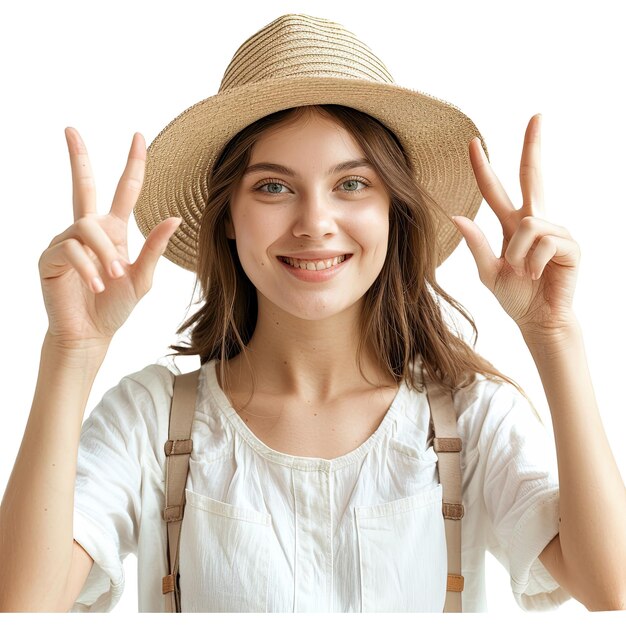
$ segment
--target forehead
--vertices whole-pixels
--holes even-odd
[[[250,165],[262,161],[303,163],[322,162],[326,165],[331,162],[334,164],[348,160],[369,162],[356,139],[336,120],[314,112],[288,119],[275,126],[266,129],[258,138],[252,148],[250,156]]]

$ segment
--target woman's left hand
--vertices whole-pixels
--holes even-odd
[[[496,258],[484,234],[472,220],[457,216],[454,221],[465,240],[476,262],[481,281],[492,291],[506,312],[517,324],[523,333],[544,339],[556,336],[570,325],[574,317],[572,305],[581,253],[578,245],[567,229],[538,217],[538,213],[545,213],[543,206],[543,186],[540,165],[540,113],[532,117],[526,130],[520,168],[520,177],[523,205],[516,210],[490,165],[478,137],[469,143],[470,158],[479,189],[501,223],[503,232],[503,244],[500,258]]]

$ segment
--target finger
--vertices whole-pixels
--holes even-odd
[[[529,260],[529,275],[534,280],[540,277],[545,267],[552,257],[556,254],[557,248],[557,244],[554,237],[546,236],[542,237]]]
[[[96,255],[103,267],[105,272],[112,278],[117,278],[124,275],[124,267],[128,262],[120,254],[110,237],[98,223],[92,218],[83,218],[74,224],[73,228],[76,238],[89,247]],[[116,261],[119,267],[115,265]]]
[[[165,251],[170,238],[177,229],[181,222],[181,218],[168,218],[152,229],[147,238],[137,259],[133,265],[135,280],[135,288],[138,298],[142,297],[150,290],[156,265],[160,257]]]
[[[95,264],[88,254],[83,246],[77,239],[69,238],[58,243],[54,246],[45,250],[40,261],[40,266],[45,266],[45,270],[41,272],[42,279],[53,278],[67,271],[67,264],[71,265],[81,277],[88,289],[95,293],[98,293],[104,290],[104,285],[101,277]],[[58,272],[54,271],[57,267]]]
[[[529,209],[531,215],[544,212],[544,205],[543,184],[541,171],[540,154],[541,145],[540,140],[541,114],[536,114],[531,119],[526,130],[520,166],[520,183],[524,207]]]
[[[70,159],[72,175],[73,207],[74,221],[87,215],[96,213],[96,196],[95,183],[86,147],[77,130],[72,127],[66,127],[65,133]]]
[[[470,156],[471,162],[479,188],[483,196],[498,218],[502,226],[504,235],[508,239],[513,233],[517,225],[516,210],[508,195],[493,170],[483,150],[480,138],[476,137],[470,142]]]
[[[524,275],[526,268],[526,257],[528,257],[531,250],[537,243],[539,239],[548,236],[556,236],[560,238],[566,239],[570,238],[569,232],[563,227],[538,217],[534,216],[526,216],[521,220],[517,229],[511,238],[508,245],[504,256],[507,261],[515,270],[518,275]]]
[[[546,266],[550,261],[562,266],[574,268],[576,267],[580,258],[580,249],[576,241],[568,238],[564,238],[554,235],[548,235],[542,237],[529,260],[529,274],[534,279],[539,279],[543,273]]]
[[[481,282],[493,291],[497,270],[498,260],[490,246],[489,243],[481,229],[470,219],[463,216],[455,216],[454,221],[464,238],[469,249],[475,260]]]
[[[129,217],[137,201],[143,182],[145,169],[146,155],[146,151],[145,140],[141,134],[137,132],[133,136],[126,166],[118,184],[113,200],[110,213],[115,215],[126,222],[128,222]]]
[[[113,278],[118,278],[124,274],[124,268],[128,263],[119,252],[109,236],[93,217],[81,218],[80,219],[54,238],[49,245],[50,248],[68,239],[76,239],[93,251],[109,276]],[[116,271],[112,264],[116,261],[120,263],[121,271]]]

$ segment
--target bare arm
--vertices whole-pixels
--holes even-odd
[[[575,317],[569,329],[563,329],[560,338],[538,340],[530,334],[524,337],[538,369],[550,408],[558,462],[559,486],[559,533],[541,553],[540,558],[557,582],[591,611],[623,610],[626,606],[626,584],[624,522],[626,515],[626,490],[602,423],[588,366],[581,327]]]
[[[43,343],[38,377],[32,405],[21,446],[0,507],[0,561],[3,565],[4,575],[0,577],[0,611],[47,611],[64,610],[65,592],[74,550],[73,533],[73,508],[78,448],[84,412],[94,380],[108,349],[106,342],[84,347],[61,346],[47,333]]]
[[[97,373],[107,352],[111,339],[142,297],[150,290],[155,267],[178,223],[178,219],[169,219],[152,228],[137,259],[132,265],[128,260],[127,241],[128,221],[143,182],[146,155],[145,140],[135,132],[127,161],[108,215],[97,215],[95,203],[95,185],[85,145],[77,131],[68,126],[65,131],[72,170],[74,223],[52,240],[39,259],[39,271],[49,325],[42,347],[38,377],[31,410],[20,449],[0,507],[0,611],[45,611],[68,610],[83,585],[92,563],[89,556],[73,539],[73,511],[78,452],[84,411]],[[115,272],[114,260],[121,265],[121,272]]]

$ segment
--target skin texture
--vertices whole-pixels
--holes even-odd
[[[250,166],[263,161],[290,167],[298,175],[290,176],[270,171],[254,172],[244,176],[231,201],[232,222],[226,226],[228,236],[235,239],[240,260],[245,272],[257,289],[259,312],[256,330],[249,344],[250,356],[260,386],[268,393],[300,399],[304,402],[326,403],[356,389],[368,386],[360,374],[355,358],[358,339],[356,329],[363,297],[382,269],[387,250],[390,196],[373,168],[363,166],[331,174],[328,170],[341,162],[366,156],[349,133],[336,122],[317,113],[308,112],[307,116],[268,130],[255,145],[251,155]],[[324,283],[302,282],[287,273],[277,255],[296,256],[296,252],[320,249],[341,250],[354,255],[337,276]],[[371,381],[378,381],[383,376],[369,354],[364,369]],[[238,361],[236,356],[228,365],[234,371]],[[256,190],[261,182],[276,181]],[[363,178],[364,182],[353,181],[355,176]],[[247,366],[241,374],[247,376]]]

